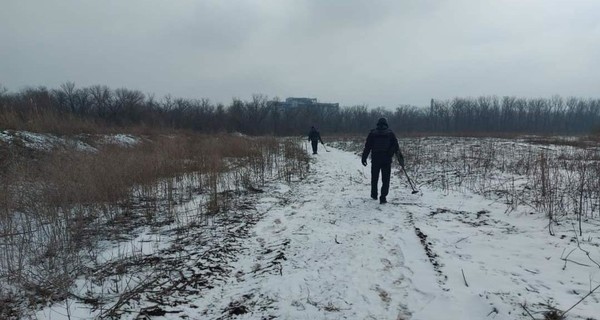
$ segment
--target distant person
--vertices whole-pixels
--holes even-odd
[[[319,131],[313,126],[312,126],[309,132],[308,136],[308,140],[311,141],[312,146],[313,154],[317,154],[318,144],[319,141],[323,144]]]
[[[396,153],[401,166],[404,167],[404,159],[400,150],[397,138],[393,132],[388,128],[388,124],[386,118],[380,118],[377,123],[376,129],[371,130],[366,140],[365,146],[362,155],[362,164],[367,167],[367,158],[371,152],[371,198],[377,200],[378,194],[378,186],[379,174],[381,171],[382,181],[381,193],[379,199],[381,204],[387,203],[387,197],[389,190],[392,158]]]

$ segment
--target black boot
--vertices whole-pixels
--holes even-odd
[[[384,204],[387,203],[386,197],[384,196],[382,196],[378,199],[380,199],[380,204]]]
[[[378,197],[377,194],[371,194],[371,198],[375,200],[377,200]]]

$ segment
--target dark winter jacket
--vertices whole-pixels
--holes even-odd
[[[377,124],[376,129],[371,130],[367,138],[364,149],[363,148],[362,159],[363,163],[366,161],[370,153],[373,161],[384,163],[391,163],[393,155],[397,153],[399,158],[403,158],[399,146],[398,141],[394,133],[388,128],[387,121],[382,117]]]
[[[308,139],[313,142],[319,141],[323,144],[319,131],[315,130],[317,129],[313,127],[311,127],[311,129],[308,135]]]

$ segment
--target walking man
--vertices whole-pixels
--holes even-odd
[[[378,183],[380,171],[382,176],[382,185],[379,199],[381,204],[387,203],[386,197],[388,195],[391,171],[392,158],[396,153],[401,166],[404,167],[404,159],[400,150],[397,138],[393,132],[388,128],[388,124],[386,118],[380,118],[377,123],[376,129],[371,130],[367,138],[362,155],[362,164],[367,167],[367,158],[371,152],[371,198],[376,200],[378,195]]]
[[[312,146],[313,154],[317,154],[318,143],[319,141],[323,144],[319,131],[313,126],[312,126],[309,132],[308,136],[308,140],[311,141]]]

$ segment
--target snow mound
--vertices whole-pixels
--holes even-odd
[[[63,139],[57,137],[53,135],[47,134],[36,133],[25,131],[19,131],[21,132],[16,132],[15,137],[18,137],[22,142],[24,146],[30,149],[45,151],[52,150],[55,146],[63,144]]]
[[[72,149],[84,152],[96,152],[97,149],[86,143],[79,138],[61,137],[52,134],[44,133],[37,133],[26,131],[10,131],[7,130],[0,132],[0,141],[1,141],[10,145],[19,145],[31,150],[42,151],[51,151],[57,149]]]
[[[99,151],[93,146],[97,144],[104,145],[114,145],[122,147],[132,147],[142,142],[141,138],[128,134],[113,134],[95,135],[83,134],[69,137],[56,135],[48,133],[38,133],[26,131],[19,131],[5,130],[0,132],[0,142],[15,146],[21,146],[32,150],[49,152],[58,149],[74,150],[84,152],[91,152],[93,153]]]
[[[132,135],[124,134],[114,134],[112,135],[104,135],[100,140],[101,143],[108,144],[113,144],[127,147],[131,147],[140,143],[141,141],[139,138]]]
[[[7,143],[10,143],[12,141],[13,137],[6,131],[2,131],[1,133],[0,131],[0,141]]]

